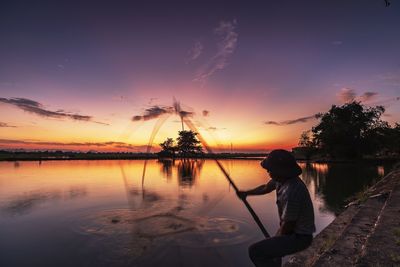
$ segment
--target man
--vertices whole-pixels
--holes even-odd
[[[292,154],[285,150],[274,150],[261,162],[261,166],[267,170],[271,179],[267,184],[261,185],[251,190],[238,192],[238,196],[243,199],[250,195],[261,195],[269,193],[276,189],[278,211],[280,220],[280,227],[275,236],[261,241],[254,244],[249,247],[249,255],[255,266],[281,266],[281,257],[303,250],[311,244],[315,230],[313,205],[308,191],[306,186],[298,176],[303,173]]]

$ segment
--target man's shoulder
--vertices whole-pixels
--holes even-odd
[[[308,194],[308,190],[306,186],[302,180],[298,177],[295,177],[294,179],[293,177],[288,185],[288,192],[290,196],[295,197],[300,197],[305,194]]]

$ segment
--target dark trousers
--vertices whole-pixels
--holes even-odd
[[[305,235],[294,234],[288,235],[276,236],[263,240],[254,244],[249,247],[249,255],[251,259],[255,266],[267,266],[272,267],[277,266],[281,266],[281,257],[303,250],[311,245],[312,239],[312,235]]]

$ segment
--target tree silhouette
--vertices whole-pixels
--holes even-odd
[[[177,139],[177,148],[181,156],[189,156],[195,154],[202,153],[202,148],[201,143],[197,138],[197,133],[194,132],[190,130],[189,131],[183,130],[179,131],[179,135]]]
[[[175,155],[176,150],[177,152],[177,146],[176,148],[175,143],[173,139],[174,138],[167,138],[165,141],[159,144],[162,149],[160,152],[161,155],[164,156],[170,156],[174,157]]]
[[[315,144],[313,140],[312,134],[310,130],[306,131],[305,131],[301,134],[300,139],[298,144],[301,149],[302,154],[303,153],[307,160],[309,160],[314,153],[316,152],[316,148]]]
[[[320,123],[312,129],[313,136],[313,140],[316,146],[333,157],[351,157],[349,158],[359,157],[366,153],[372,153],[378,148],[371,145],[371,140],[375,139],[373,135],[379,132],[378,129],[383,129],[389,127],[388,124],[380,119],[385,110],[383,106],[371,107],[365,107],[359,102],[354,101],[340,106],[333,105],[327,113],[322,114]]]

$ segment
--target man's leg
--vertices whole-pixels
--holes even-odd
[[[299,238],[294,235],[289,235],[277,236],[266,239],[261,241],[254,244],[249,247],[249,255],[253,263],[257,266],[281,266],[281,257],[286,255],[291,254],[304,249],[310,245],[312,237],[308,240],[309,239]]]

